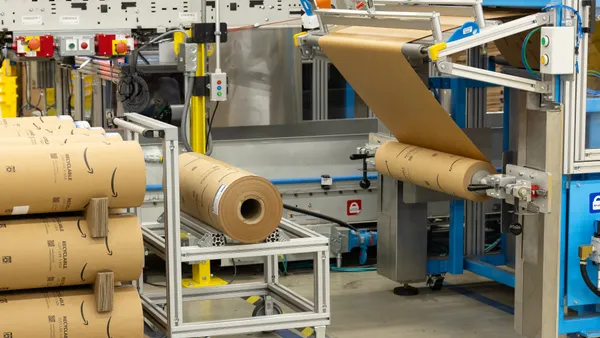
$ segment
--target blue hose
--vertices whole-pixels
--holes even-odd
[[[374,267],[367,267],[363,268],[357,267],[358,268],[343,267],[339,268],[336,266],[331,266],[331,271],[340,272],[366,272],[375,271],[378,269]]]

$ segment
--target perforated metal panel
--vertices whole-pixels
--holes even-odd
[[[156,0],[152,1],[144,0],[135,1],[91,0],[70,1],[62,0],[0,0],[0,29],[5,29],[16,32],[60,32],[78,30],[89,30],[100,31],[142,28],[163,28],[175,27],[201,21],[201,0]],[[232,26],[240,26],[278,22],[299,17],[301,7],[299,1],[279,0],[262,0],[222,1],[207,1],[207,21],[214,21],[215,7],[216,2],[220,5],[222,10],[221,20]]]

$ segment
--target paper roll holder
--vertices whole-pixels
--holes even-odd
[[[90,236],[95,239],[104,238],[108,236],[109,202],[109,198],[105,197],[101,198],[92,198],[86,208],[84,213]],[[93,286],[96,303],[96,308],[99,313],[111,312],[113,310],[114,298],[114,287],[115,283],[114,272],[110,271],[103,271],[97,273],[95,282]]]

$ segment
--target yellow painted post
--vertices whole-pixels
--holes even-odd
[[[190,125],[191,143],[192,149],[196,152],[204,154],[206,153],[207,148],[206,107],[206,96],[193,96],[191,104],[191,114]],[[199,45],[198,62],[198,69],[195,76],[205,76],[205,65],[206,61],[205,50],[205,44]]]
[[[190,129],[190,144],[194,152],[205,154],[207,149],[207,135],[206,112],[206,96],[193,96],[191,100]],[[217,277],[213,277],[211,272],[210,261],[206,260],[192,266],[192,279],[183,279],[182,284],[183,288],[198,288],[202,287],[224,285],[229,284],[224,280]],[[204,44],[200,44],[198,55],[198,66],[195,76],[205,76],[206,68],[206,52]],[[174,41],[175,52],[179,54],[179,44],[183,42],[184,34],[176,34]]]
[[[0,68],[0,118],[13,118],[17,117],[17,109],[18,111],[17,102],[18,94],[17,89],[18,89],[16,72],[14,67],[10,66],[10,61],[6,59]]]

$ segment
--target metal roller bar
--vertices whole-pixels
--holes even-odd
[[[144,314],[144,318],[150,321],[154,325],[161,330],[166,331],[167,329],[167,324],[166,313],[161,308],[157,306],[149,299],[145,295],[140,295],[142,303],[143,312]]]
[[[375,6],[382,5],[395,5],[399,4],[414,5],[438,5],[461,6],[472,6],[476,23],[481,27],[485,27],[485,18],[482,4],[482,0],[416,0],[378,0],[374,1]]]
[[[199,333],[204,336],[209,336],[229,334],[235,334],[278,330],[283,329],[287,329],[291,324],[295,324],[299,327],[328,325],[330,320],[328,314],[302,313],[291,313],[289,314],[282,314],[275,316],[270,316],[229,320],[221,320],[204,323],[196,323],[184,324],[173,329],[173,337],[198,337]]]
[[[293,291],[285,286],[280,284],[272,284],[268,286],[269,290],[275,295],[283,299],[288,303],[294,307],[301,311],[308,312],[314,312],[314,304],[309,300],[297,294]]]
[[[145,128],[139,125],[124,120],[120,118],[116,118],[112,120],[114,124],[122,128],[127,129],[139,134],[144,135],[145,135],[148,130]]]

